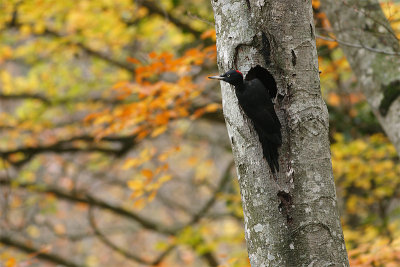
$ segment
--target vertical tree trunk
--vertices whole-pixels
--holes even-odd
[[[328,133],[328,115],[326,107],[321,97],[311,2],[302,0],[212,0],[215,18],[217,37],[218,65],[221,74],[232,68],[238,69],[245,74],[252,67],[259,65],[267,68],[274,76],[278,86],[278,95],[275,108],[282,124],[282,131],[284,143],[280,151],[280,164],[281,168],[277,181],[272,177],[268,166],[262,154],[262,149],[252,124],[239,107],[233,87],[226,83],[221,82],[224,114],[233,150],[238,173],[245,219],[245,233],[250,261],[253,266],[349,266],[338,212],[332,171]]]
[[[339,1],[321,0],[323,10],[325,11],[332,26],[340,46],[344,52],[349,63],[359,81],[362,90],[375,115],[400,155],[400,56],[399,41],[382,11],[379,2],[375,0],[353,0]]]

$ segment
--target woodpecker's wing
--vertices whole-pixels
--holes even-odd
[[[277,116],[275,112],[273,104],[264,86],[259,79],[254,79],[250,81],[245,81],[245,90],[238,95],[239,102],[242,107],[244,111],[253,122],[258,129],[263,131],[263,135],[271,135],[270,139],[275,143],[281,143],[280,131],[281,125]]]
[[[250,81],[256,79],[260,80],[262,84],[263,84],[269,95],[271,99],[275,98],[275,97],[277,93],[277,86],[275,80],[270,72],[264,68],[263,68],[259,65],[256,66],[250,69],[245,78],[246,81]]]

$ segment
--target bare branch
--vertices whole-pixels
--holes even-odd
[[[329,41],[336,42],[342,45],[350,47],[359,48],[368,50],[372,52],[379,53],[383,54],[396,56],[400,56],[400,53],[391,51],[387,51],[374,48],[365,46],[361,44],[357,44],[351,43],[326,36],[324,36],[316,34],[316,37],[323,40]]]
[[[156,265],[160,263],[163,259],[166,256],[175,248],[175,244],[170,246],[154,260],[152,261],[146,260],[116,245],[110,240],[98,229],[93,213],[93,208],[91,205],[88,212],[88,219],[91,226],[96,236],[107,246],[116,252],[122,255],[126,258],[142,264],[151,265]]]
[[[29,190],[39,193],[49,193],[53,194],[60,199],[72,202],[82,203],[86,204],[110,211],[111,212],[120,216],[133,220],[138,223],[144,228],[150,230],[163,234],[170,235],[176,234],[176,230],[171,229],[152,221],[137,214],[133,212],[116,205],[111,204],[106,202],[91,195],[87,192],[68,192],[63,189],[55,187],[48,186],[44,184],[34,183],[24,183],[15,185],[19,188],[29,188]],[[0,186],[6,186],[10,185],[10,181],[0,177]]]
[[[128,63],[129,62],[121,61],[115,59],[110,56],[99,51],[93,49],[80,42],[76,42],[68,40],[64,44],[70,45],[74,45],[78,47],[89,55],[98,58],[107,62],[115,66],[126,70],[130,72],[134,71],[133,65]],[[17,28],[21,26],[21,24],[18,20],[18,5],[15,5],[14,10],[12,16],[12,20],[8,24],[4,25],[9,28]],[[45,28],[44,32],[40,34],[35,34],[35,36],[49,36],[59,38],[66,37],[59,33],[49,28]]]
[[[3,235],[0,235],[0,243],[1,243],[7,246],[12,247],[18,250],[28,254],[35,254],[38,259],[44,260],[52,263],[70,267],[84,267],[85,265],[78,264],[70,261],[58,255],[46,252],[42,249],[37,248],[31,245],[28,245],[14,239],[13,237],[12,239],[7,236]]]
[[[0,93],[0,99],[7,100],[20,100],[31,99],[38,100],[45,103],[46,104],[50,104],[50,101],[46,98],[43,96],[39,94],[22,93],[20,94],[8,94]]]
[[[130,72],[134,71],[133,65],[126,62],[119,61],[115,59],[110,56],[103,53],[95,50],[91,48],[80,42],[67,41],[66,44],[78,46],[81,50],[85,51],[88,55],[101,59],[115,66],[126,70]],[[50,36],[59,38],[64,37],[63,35],[55,31],[48,28],[46,28],[43,34]]]
[[[212,195],[212,196],[203,206],[192,218],[188,225],[194,224],[198,222],[201,218],[205,216],[205,215],[209,210],[215,203],[217,199],[219,193],[222,192],[225,186],[231,178],[230,173],[231,168],[233,167],[234,163],[235,162],[231,161],[226,168],[217,188],[215,190]]]
[[[72,97],[57,98],[51,99],[44,95],[35,93],[29,93],[9,94],[5,94],[0,91],[0,99],[5,100],[37,100],[42,102],[47,105],[52,106],[58,104],[81,103],[95,103],[97,102],[107,104],[115,104],[124,103],[124,101],[119,99],[113,98],[92,97],[88,98],[77,97],[71,98]]]
[[[168,20],[176,26],[184,31],[188,32],[192,34],[196,37],[198,38],[201,36],[202,32],[198,30],[197,30],[188,24],[182,21],[181,20],[165,10],[156,5],[156,3],[152,1],[147,0],[145,1],[141,1],[140,4],[145,7],[147,8],[150,13],[159,15],[166,18]]]
[[[25,164],[35,156],[39,154],[52,152],[53,153],[80,152],[98,152],[108,154],[112,154],[118,157],[123,155],[131,149],[136,145],[135,136],[109,137],[105,137],[101,140],[103,141],[103,146],[97,142],[94,137],[87,135],[81,135],[83,136],[78,136],[65,140],[61,140],[55,143],[50,145],[31,147],[23,147],[11,150],[5,151],[0,151],[0,157],[4,158],[11,164],[17,167],[19,167]],[[14,161],[10,160],[9,157],[10,156],[17,153],[21,153],[24,154],[24,158],[20,160]],[[119,144],[121,146],[118,148],[111,148],[104,146],[104,141],[107,142]],[[74,141],[83,141],[87,142],[84,147],[76,145]]]

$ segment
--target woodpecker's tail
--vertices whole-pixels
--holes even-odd
[[[257,132],[262,146],[264,158],[265,158],[270,168],[272,173],[279,172],[279,163],[278,159],[279,159],[278,149],[280,146],[282,141],[281,138],[280,134],[268,134],[261,130],[256,127]]]
[[[278,147],[276,144],[270,143],[267,148],[263,148],[264,156],[267,160],[268,164],[271,169],[272,173],[275,173],[275,171],[279,172],[279,160],[278,162],[279,156],[278,151]]]
[[[279,158],[278,151],[278,147],[276,144],[266,141],[262,141],[263,154],[267,161],[272,173],[279,172],[279,164],[278,160]]]

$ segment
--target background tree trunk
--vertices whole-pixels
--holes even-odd
[[[268,166],[262,155],[262,149],[255,131],[250,121],[239,108],[233,87],[226,83],[221,82],[224,114],[238,172],[245,222],[245,233],[251,266],[349,266],[338,212],[332,171],[328,133],[328,115],[326,106],[321,98],[311,1],[256,0],[252,1],[212,0],[217,36],[218,63],[220,74],[234,67],[246,74],[250,68],[258,64],[268,69],[275,77],[278,87],[278,95],[275,108],[282,124],[282,131],[284,143],[280,151],[280,171],[277,182],[272,177]]]
[[[400,62],[400,56],[399,41],[391,27],[382,10],[378,1],[374,0],[355,0],[337,1],[321,0],[322,8],[326,13],[340,46],[342,49],[361,86],[361,89],[371,107],[373,112],[400,155]]]

